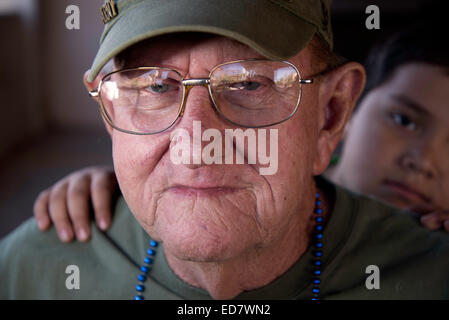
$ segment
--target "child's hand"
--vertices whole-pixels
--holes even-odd
[[[72,241],[75,233],[78,241],[87,241],[90,236],[90,200],[92,200],[96,222],[100,229],[105,230],[109,227],[112,215],[111,204],[113,194],[116,192],[118,186],[113,169],[109,167],[91,167],[75,172],[64,178],[48,189],[40,193],[34,204],[34,216],[41,231],[48,229],[53,221],[61,241],[66,242]]]
[[[449,211],[439,210],[441,211],[437,211],[431,212],[426,214],[421,217],[421,223],[427,228],[432,230],[436,230],[442,228],[449,232]]]

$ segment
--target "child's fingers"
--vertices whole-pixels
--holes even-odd
[[[70,242],[73,238],[73,234],[72,225],[67,212],[66,198],[67,186],[68,188],[67,182],[63,180],[55,185],[50,191],[49,202],[49,211],[51,219],[55,226],[59,237],[61,241],[66,242]]]
[[[41,231],[47,230],[50,227],[51,223],[48,210],[50,192],[47,190],[45,190],[40,193],[35,201],[33,208],[33,212],[38,226]]]
[[[447,211],[440,211],[439,214],[439,218],[442,222],[442,228],[449,232],[449,210],[445,210]]]
[[[74,227],[75,233],[78,240],[83,242],[88,240],[90,236],[90,210],[89,206],[90,194],[90,179],[88,175],[81,174],[77,174],[70,177],[69,185],[67,191],[67,202],[68,212]]]
[[[114,174],[101,170],[96,172],[92,175],[91,186],[91,190],[93,206],[94,208],[95,218],[100,229],[105,230],[109,228],[112,214],[112,210],[111,205],[112,197],[117,187],[117,183]]]
[[[433,205],[427,204],[422,203],[414,206],[409,209],[412,211],[418,213],[421,215],[425,215],[431,213],[433,213],[437,211]]]
[[[421,223],[427,228],[432,230],[436,230],[442,228],[445,223],[449,218],[449,212],[445,211],[438,211],[423,215],[421,218]]]

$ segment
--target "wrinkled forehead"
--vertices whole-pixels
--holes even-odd
[[[186,32],[184,33],[179,33],[164,35],[142,41],[134,45],[117,55],[114,59],[116,68],[129,68],[141,66],[164,65],[184,65],[192,60],[206,60],[212,63],[218,64],[231,61],[245,59],[263,59],[265,57],[252,48],[236,40],[227,37],[205,33],[196,33]]]

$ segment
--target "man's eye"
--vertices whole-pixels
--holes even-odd
[[[166,84],[154,84],[152,85],[147,87],[144,89],[153,93],[163,93],[167,92],[170,88],[170,86]]]
[[[234,83],[228,86],[232,89],[235,90],[246,90],[251,91],[256,90],[260,87],[260,83],[256,82],[248,81],[241,81],[243,82]]]
[[[399,113],[395,113],[391,115],[395,123],[409,130],[413,131],[417,129],[417,124],[410,119],[410,118],[405,115]]]

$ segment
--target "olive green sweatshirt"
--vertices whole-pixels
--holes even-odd
[[[321,178],[316,179],[329,197],[335,201],[324,231],[323,264],[320,289],[320,299],[449,299],[449,235],[442,231],[430,231],[422,227],[417,216],[405,211],[401,211],[364,196],[352,193]],[[134,218],[121,196],[117,202],[111,228],[105,234],[92,225],[92,237],[88,243],[75,242],[66,244],[60,242],[54,228],[44,232],[39,231],[33,218],[27,221],[0,242],[0,299],[132,299],[136,293],[135,288],[150,238]],[[307,252],[286,272],[267,286],[240,294],[236,299],[312,299],[313,248],[309,248]],[[190,286],[175,275],[168,265],[163,252],[163,246],[159,244],[152,269],[146,282],[145,299],[212,299],[206,291]],[[269,264],[260,267],[270,268]]]

